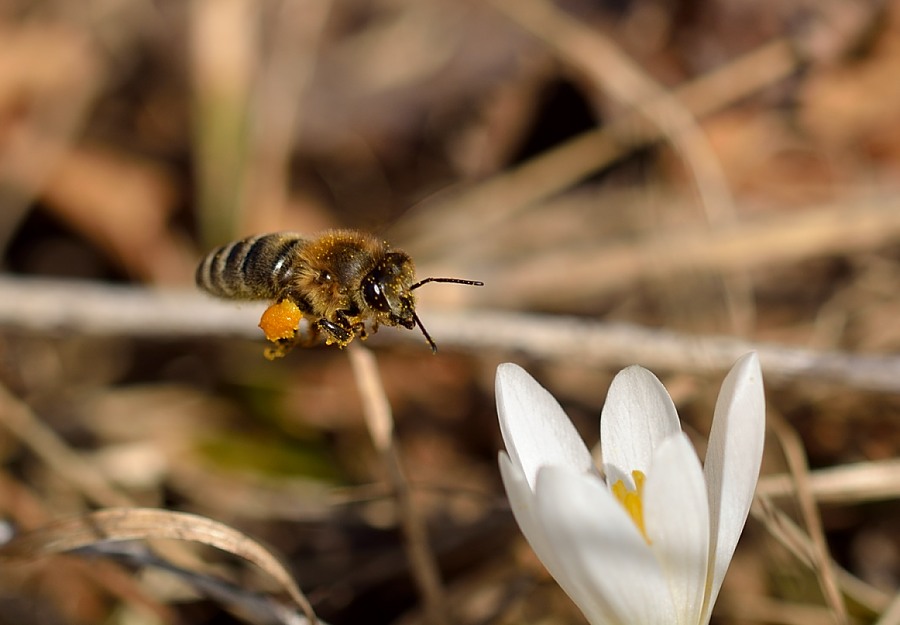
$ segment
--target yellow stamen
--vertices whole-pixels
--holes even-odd
[[[631,474],[635,484],[635,490],[630,491],[623,481],[619,480],[612,485],[612,491],[614,495],[619,501],[631,518],[647,542],[650,542],[647,536],[644,523],[642,499],[645,476],[641,471],[635,470]]]

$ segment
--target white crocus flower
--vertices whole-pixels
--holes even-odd
[[[647,370],[633,365],[619,373],[612,383],[600,422],[604,479],[594,466],[590,452],[555,399],[520,367],[506,363],[498,367],[496,389],[500,426],[507,451],[499,454],[501,474],[517,522],[531,546],[553,576],[593,625],[706,625],[748,513],[758,477],[763,447],[765,419],[762,377],[757,356],[753,352],[741,357],[724,380],[717,402],[704,466],[681,428],[673,402],[659,380]]]

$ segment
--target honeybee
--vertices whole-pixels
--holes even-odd
[[[368,335],[367,321],[373,334],[380,325],[400,326],[411,330],[417,325],[434,353],[438,349],[416,313],[413,291],[430,282],[443,282],[483,286],[481,281],[430,277],[416,282],[414,264],[409,255],[370,234],[355,230],[331,230],[313,237],[287,232],[251,236],[222,246],[210,252],[200,263],[196,272],[196,284],[205,291],[221,298],[240,300],[269,300],[273,302],[263,314],[260,325],[266,336],[276,346],[266,351],[266,357],[272,359],[282,356],[297,344],[313,345],[322,334],[326,343],[345,347],[357,336],[364,340]],[[309,322],[307,334],[302,337],[298,325],[303,317]]]

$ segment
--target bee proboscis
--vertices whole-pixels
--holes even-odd
[[[345,347],[356,337],[367,338],[367,322],[373,334],[380,325],[399,326],[410,329],[418,326],[434,353],[437,347],[416,313],[413,291],[431,281],[483,286],[481,281],[431,277],[416,281],[414,263],[409,255],[370,234],[355,230],[333,230],[311,237],[291,232],[256,235],[226,244],[210,252],[198,265],[195,282],[202,289],[218,297],[239,300],[268,300],[273,302],[263,315],[260,324],[268,339],[277,345],[265,354],[270,358],[282,356],[296,344],[313,344],[322,333],[327,343]],[[301,336],[298,325],[301,318],[306,318],[309,323],[307,336]]]

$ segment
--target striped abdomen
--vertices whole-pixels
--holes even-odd
[[[196,272],[196,283],[202,289],[218,297],[247,300],[277,299],[291,280],[297,255],[308,242],[299,234],[287,232],[253,236],[227,244],[210,252],[200,263]]]

